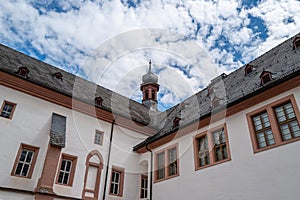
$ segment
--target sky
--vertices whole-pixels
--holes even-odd
[[[141,103],[142,95],[140,88],[143,74],[147,73],[149,60],[152,59],[152,71],[159,76],[160,89],[158,95],[158,108],[162,111],[178,103],[206,87],[211,80],[222,73],[228,74],[244,65],[287,39],[300,32],[300,0],[154,0],[41,0],[37,1],[29,0],[7,0],[0,3],[0,42],[5,45],[38,59],[86,79]]]

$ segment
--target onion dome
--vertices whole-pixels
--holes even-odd
[[[158,76],[151,72],[151,59],[149,62],[149,68],[148,72],[144,75],[143,76],[142,78],[143,84],[146,83],[157,83],[158,81]]]

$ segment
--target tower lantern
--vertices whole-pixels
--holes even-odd
[[[143,97],[142,102],[146,107],[152,110],[157,110],[157,94],[159,90],[158,77],[158,76],[151,72],[151,65],[152,63],[150,59],[149,64],[149,68],[147,73],[143,75],[142,79],[142,83],[140,88],[143,93]]]

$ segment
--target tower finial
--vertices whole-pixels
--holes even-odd
[[[150,58],[149,65],[149,72],[151,72],[151,65],[152,63]]]

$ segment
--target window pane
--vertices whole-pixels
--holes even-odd
[[[21,175],[23,176],[27,176],[27,173],[29,169],[29,164],[24,164],[23,169]]]

